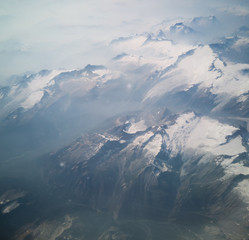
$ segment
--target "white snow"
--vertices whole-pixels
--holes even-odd
[[[111,136],[111,135],[106,136],[102,134],[98,134],[98,135],[107,141],[119,141],[119,138],[115,136]]]
[[[150,163],[154,163],[153,162],[158,153],[160,152],[162,144],[162,138],[161,134],[156,134],[151,141],[149,141],[146,145],[143,150],[144,153],[145,151],[145,156],[149,157],[150,159]]]
[[[92,72],[96,75],[91,75],[87,72],[83,72],[81,77],[75,78],[70,78],[69,80],[63,81],[59,83],[60,87],[61,90],[67,94],[69,93],[70,94],[74,96],[83,96],[96,86],[101,86],[108,81],[113,79],[117,79],[121,77],[121,73],[118,71],[112,71],[108,69],[97,69]]]
[[[239,136],[237,137],[226,144],[215,147],[212,152],[216,154],[217,155],[223,155],[221,154],[228,155],[235,155],[246,151],[245,147],[242,144],[242,140],[241,136]]]
[[[222,156],[216,160],[216,163],[219,164],[224,168],[228,167],[228,166],[239,156],[237,155],[227,158],[225,158]]]
[[[164,141],[168,149],[174,154],[190,149],[200,152],[208,152],[214,155],[223,155],[221,154],[232,156],[246,151],[245,147],[242,144],[242,138],[239,136],[227,142],[226,137],[232,134],[238,129],[234,127],[226,124],[223,124],[216,120],[206,117],[198,117],[193,113],[187,113],[179,116],[174,124],[170,126],[166,130],[166,136],[164,137]]]
[[[248,98],[249,96],[247,95],[242,95],[238,98],[237,102],[245,102]]]
[[[242,74],[241,71],[249,68],[249,64],[244,64],[228,62],[226,66],[222,62],[209,46],[203,46],[196,49],[193,55],[186,57],[180,61],[177,67],[167,72],[161,77],[161,81],[148,91],[144,98],[144,101],[150,98],[157,97],[174,90],[178,91],[187,89],[196,84],[199,84],[199,89],[207,88],[214,94],[219,95],[218,101],[222,105],[228,102],[232,97],[238,97],[249,90],[249,85],[248,76]]]
[[[249,89],[249,85],[248,76],[241,73],[243,69],[248,68],[249,68],[249,64],[241,64],[237,63],[237,64],[227,62],[227,66],[223,66],[219,68],[223,73],[222,77],[216,80],[210,81],[209,86],[212,86],[212,91],[213,93],[221,96],[219,99],[221,105],[225,103],[230,99],[233,97],[241,97],[242,94],[247,93]],[[219,107],[218,105],[217,110]]]
[[[216,155],[224,154],[231,155],[237,154],[244,151],[245,150],[243,146],[233,151],[227,147],[227,144],[223,146],[220,146],[220,144],[224,144],[226,141],[226,137],[231,134],[237,130],[235,127],[221,123],[216,120],[211,119],[206,117],[202,117],[198,123],[189,136],[186,146],[188,148],[193,148],[203,150],[209,152],[211,152]],[[241,143],[241,138],[239,143],[238,144],[239,140],[234,141],[236,142],[231,141],[229,144],[230,148],[232,146],[237,147],[242,144]]]
[[[135,145],[141,145],[150,139],[154,134],[154,133],[150,131],[148,132],[147,132],[144,134],[135,138],[135,140],[130,144]]]
[[[141,154],[142,158],[138,158],[139,160],[132,163],[133,168],[141,167],[141,165],[144,166],[153,165],[154,163],[155,158],[160,151],[161,150],[162,142],[162,135],[158,133],[156,134],[155,134],[151,131],[149,131],[135,138],[136,139],[125,148],[120,152],[122,152],[126,154],[126,156],[132,157],[133,153],[134,150]],[[167,171],[168,169],[166,165],[162,165],[163,166],[159,167],[162,171]]]
[[[16,93],[16,89],[17,91],[18,87],[19,86],[16,85],[12,86],[10,91],[9,96],[15,95]]]
[[[117,71],[111,71],[106,74],[104,75],[103,76],[101,79],[101,82],[104,83],[110,80],[118,79],[122,76],[121,72]]]
[[[244,202],[248,204],[249,204],[249,179],[246,179],[242,181],[232,190],[235,192],[239,194]]]
[[[179,117],[176,120],[175,124],[174,124],[170,126],[165,130],[166,132],[166,136],[164,136],[164,141],[167,147],[172,153],[172,154],[176,154],[182,150],[186,145],[187,139],[188,139],[191,132],[198,123],[199,122],[199,118],[197,118],[193,112],[183,114]]]
[[[222,179],[224,180],[233,176],[235,176],[241,174],[245,175],[249,175],[249,168],[243,165],[244,164],[240,162],[234,163],[233,162],[238,156],[239,155],[235,155],[235,156],[228,158],[221,157],[217,163],[218,164],[220,164],[224,169],[225,175]]]
[[[241,163],[234,163],[229,165],[224,168],[225,170],[225,174],[226,172],[225,178],[224,176],[225,179],[231,176],[235,176],[241,174],[245,175],[249,175],[249,168],[245,166]]]
[[[205,47],[200,47],[195,50],[194,54],[185,58],[179,63],[177,67],[170,71],[166,73],[160,78],[163,80],[153,87],[146,95],[144,100],[157,96],[159,96],[171,91],[177,88],[177,89],[182,88],[183,91],[186,86],[191,86],[198,83],[202,82],[206,82],[210,79],[216,78],[219,74],[208,71],[212,63],[216,56],[208,46],[203,46]]]
[[[137,35],[121,41],[113,43],[112,47],[118,54],[121,52],[126,52],[127,54],[117,61],[130,67],[147,65],[155,66],[154,70],[163,69],[175,63],[178,57],[179,56],[194,48],[192,45],[184,44],[185,43],[177,44],[173,44],[171,41],[167,40],[160,41],[156,40],[148,40],[148,36]]]
[[[137,122],[131,122],[131,124],[129,128],[127,128],[129,129],[125,131],[126,133],[133,134],[139,131],[144,131],[148,128],[147,127],[145,124],[144,120],[141,120]]]
[[[105,68],[101,69],[97,69],[92,72],[95,73],[95,74],[103,76],[103,75],[111,73],[110,72],[110,70]]]
[[[117,71],[112,71],[109,69],[99,69],[92,72],[98,75],[94,78],[93,76],[93,79],[97,80],[101,83],[104,83],[108,81],[113,79],[117,79],[121,77],[121,72]]]
[[[31,108],[41,100],[44,94],[44,92],[42,91],[36,91],[32,93],[28,96],[28,98],[21,104],[21,108],[22,107],[25,109],[29,109]]]
[[[37,74],[31,81],[27,83],[27,86],[25,86],[19,87],[18,84],[12,86],[9,96],[11,99],[7,105],[6,103],[5,109],[4,107],[3,111],[12,111],[16,108],[20,106],[24,108],[26,110],[31,108],[35,106],[42,98],[44,94],[45,88],[54,84],[55,84],[54,77],[61,73],[63,71],[61,70],[53,70],[48,74],[44,76]]]
[[[71,71],[59,70],[54,70],[44,76],[38,74],[29,82],[28,82],[26,87],[18,87],[18,85],[15,85],[12,87],[9,95],[13,100],[6,105],[4,110],[8,111],[12,111],[16,108],[20,106],[27,110],[33,107],[38,103],[39,103],[43,96],[45,91],[47,91],[47,87],[50,87],[55,84],[54,78],[63,72],[69,72]],[[107,69],[100,69],[93,72],[97,75],[92,77],[83,76],[80,78],[71,78],[71,79],[59,82],[60,89],[64,92],[68,94],[72,94],[75,96],[82,96],[94,87],[99,83],[102,84],[112,79],[116,79],[120,77],[121,73],[117,71],[111,71]]]
[[[49,85],[52,85],[54,83],[53,78],[62,72],[61,70],[54,70],[52,71],[48,75],[42,76],[38,75],[30,82],[28,84],[27,90],[30,92],[38,91],[42,89],[43,89]]]
[[[55,84],[55,82],[56,81],[52,80],[46,85],[50,87],[51,86]]]
[[[216,120],[206,117],[198,117],[193,114],[195,113],[187,113],[178,117],[175,123],[165,130],[167,135],[163,137],[167,148],[172,151],[171,155],[175,155],[178,153],[182,153],[190,151],[191,153],[204,154],[204,155],[198,164],[206,163],[216,156],[215,160],[216,164],[221,166],[224,170],[225,175],[221,179],[222,181],[234,176],[241,174],[245,175],[249,175],[249,167],[244,166],[242,162],[232,163],[239,155],[239,154],[247,151],[242,142],[242,137],[238,136],[228,141],[226,136],[231,136],[237,129],[236,127],[221,123]],[[234,191],[238,192],[243,197],[241,198],[249,203],[249,181],[245,180],[236,187]],[[181,174],[184,175],[184,169],[182,169]],[[221,155],[227,155],[225,157]]]
[[[207,163],[214,158],[216,164],[221,166],[224,170],[225,175],[219,180],[223,181],[232,177],[237,176],[240,174],[249,175],[249,167],[243,165],[243,161],[234,163],[233,162],[239,155],[239,154],[247,151],[242,142],[242,137],[238,136],[228,141],[226,136],[231,136],[238,128],[222,123],[218,121],[207,117],[198,117],[193,113],[187,113],[179,116],[174,124],[165,129],[166,134],[164,137],[164,142],[168,150],[172,150],[171,155],[175,155],[178,153],[186,153],[191,152],[191,154],[204,154],[202,158],[199,162],[199,164]],[[249,181],[244,179],[234,190],[241,196],[243,200],[249,204]],[[181,175],[185,175],[184,168],[181,171]]]

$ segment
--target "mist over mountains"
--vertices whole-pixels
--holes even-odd
[[[1,183],[0,193],[2,238],[23,240],[32,239],[244,239],[248,238],[249,170],[248,166],[249,78],[249,26],[241,26],[232,33],[225,35],[224,23],[216,16],[208,16],[165,21],[155,26],[150,31],[114,38],[107,47],[113,55],[105,65],[89,64],[82,68],[45,70],[13,77],[10,84],[0,87],[0,119]]]
[[[102,2],[98,0],[89,1],[71,0],[73,1],[61,0],[53,0],[36,1],[24,0],[21,2],[17,0],[10,2],[1,2],[0,23],[1,36],[0,39],[0,73],[1,77],[0,84],[9,82],[9,76],[22,74],[26,72],[38,72],[42,69],[79,69],[88,64],[99,65],[107,65],[109,60],[114,56],[107,47],[111,40],[133,34],[151,31],[154,26],[163,22],[170,26],[176,23],[180,23],[186,19],[190,20],[196,18],[192,25],[184,24],[189,27],[205,34],[202,40],[207,41],[217,38],[229,35],[243,25],[247,25],[248,21],[249,9],[248,2],[244,0],[221,0],[217,2],[213,0],[207,1],[188,0],[183,2],[179,0],[173,1],[163,0],[159,0],[152,2],[148,0],[128,0],[124,1],[108,0]],[[209,28],[205,25],[205,21],[198,22],[199,16],[216,16],[221,28]]]

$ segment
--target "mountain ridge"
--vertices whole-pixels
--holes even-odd
[[[212,37],[202,41],[213,29],[215,33],[220,29],[219,20],[214,16],[175,20],[177,21],[159,24],[154,31],[118,38],[112,41],[108,47],[115,57],[106,66],[89,64],[81,69],[61,70],[43,70],[39,72],[18,77],[14,84],[0,88],[0,147],[3,169],[10,169],[14,179],[18,179],[12,166],[29,162],[26,158],[32,152],[28,169],[20,171],[20,175],[32,176],[37,173],[38,182],[42,187],[40,192],[35,185],[29,190],[16,188],[6,192],[0,189],[1,221],[7,220],[11,223],[14,213],[23,214],[32,207],[43,216],[33,224],[28,225],[29,220],[38,217],[30,215],[20,226],[18,240],[44,238],[44,231],[53,232],[49,225],[61,233],[59,238],[73,239],[74,234],[88,231],[81,225],[88,226],[95,239],[196,239],[245,239],[248,233],[249,185],[248,143],[249,105],[248,56],[241,56],[240,51],[247,48],[249,40],[248,28],[240,29],[231,36],[226,36],[214,41]],[[94,232],[93,224],[100,223],[106,217],[104,227]],[[54,212],[60,212],[60,220],[52,216]],[[61,221],[65,223],[66,228],[61,228]],[[89,215],[89,220],[83,214]]]

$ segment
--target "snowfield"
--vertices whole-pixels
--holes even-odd
[[[160,77],[161,81],[151,88],[144,97],[144,101],[145,101],[154,97],[159,97],[167,93],[174,91],[185,91],[194,86],[194,85],[198,85],[198,89],[208,89],[212,94],[217,95],[218,106],[213,110],[216,111],[234,97],[240,97],[240,101],[244,101],[248,98],[242,95],[245,94],[249,91],[249,85],[248,76],[243,73],[243,69],[249,69],[249,64],[244,64],[228,62],[225,63],[218,58],[217,54],[214,53],[210,47],[206,45],[197,48],[191,56],[187,56],[181,61],[172,70],[168,71]]]
[[[148,128],[147,127],[145,124],[144,120],[140,120],[142,121],[134,122],[132,121],[130,126],[129,126],[128,130],[125,131],[126,133],[133,134],[139,131],[144,131]]]
[[[247,152],[245,148],[242,144],[242,140],[240,136],[239,136],[229,141],[228,142],[227,137],[232,135],[238,129],[232,126],[218,122],[219,121],[206,117],[197,117],[193,112],[184,114],[177,118],[175,124],[171,125],[166,130],[166,135],[164,139],[167,147],[174,156],[179,152],[189,149],[196,149],[200,152],[209,152],[215,155],[236,155],[243,152]]]

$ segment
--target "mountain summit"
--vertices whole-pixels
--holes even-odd
[[[219,31],[220,23],[216,17],[209,16],[159,24],[154,32],[148,32],[115,39],[107,46],[114,56],[106,66],[89,64],[81,69],[69,70],[43,70],[38,73],[28,74],[18,77],[14,84],[0,88],[0,143],[3,183],[0,193],[1,216],[0,222],[16,234],[3,233],[17,240],[38,239],[213,239],[244,239],[248,238],[249,181],[248,146],[249,100],[249,58],[246,54],[249,41],[248,29],[244,27],[229,36],[223,36],[215,41],[210,38],[202,41],[211,31]],[[5,172],[11,172],[12,177],[6,176]],[[11,227],[13,222],[17,222],[16,227]]]

